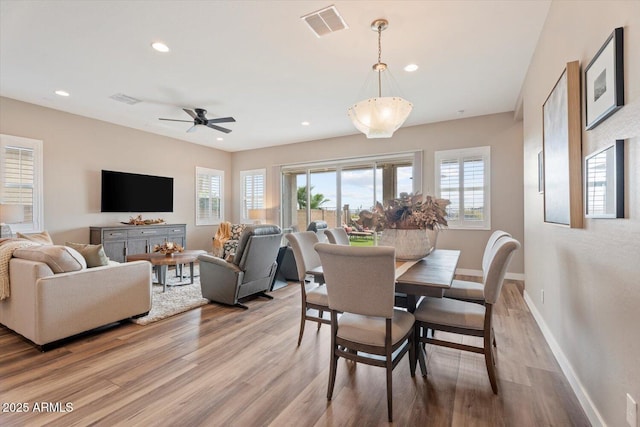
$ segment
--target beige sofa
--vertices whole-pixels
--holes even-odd
[[[111,261],[105,266],[84,269],[77,271],[55,274],[48,265],[42,262],[16,258],[11,258],[9,265],[11,292],[10,298],[0,301],[0,323],[30,340],[44,350],[44,345],[111,323],[146,314],[151,308],[151,293],[152,285],[151,264],[144,261],[119,264]]]

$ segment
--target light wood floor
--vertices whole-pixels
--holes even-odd
[[[326,397],[329,361],[329,327],[325,324],[317,334],[314,324],[308,322],[301,346],[296,348],[299,320],[299,285],[292,284],[273,293],[275,300],[257,299],[248,302],[248,311],[213,304],[146,326],[128,323],[70,341],[44,354],[4,327],[0,327],[0,401],[18,403],[71,402],[72,412],[0,413],[0,426],[58,425],[63,426],[105,425],[110,426],[365,426],[386,425],[385,370],[340,360],[333,400],[328,404]],[[407,355],[393,372],[394,425],[404,426],[588,426],[588,422],[515,284],[507,282],[496,311],[495,327],[498,344],[497,370],[500,390],[497,396],[492,393],[482,356],[428,345],[428,377],[410,377]]]

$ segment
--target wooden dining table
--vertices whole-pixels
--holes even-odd
[[[437,297],[442,298],[445,290],[450,288],[455,274],[460,255],[460,250],[436,249],[426,257],[416,261],[396,261],[396,292],[407,294],[407,308],[408,312],[415,312],[417,301],[421,296]],[[423,346],[417,345],[417,359],[423,376],[426,376],[426,364]]]

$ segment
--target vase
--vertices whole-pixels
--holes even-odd
[[[396,250],[396,259],[403,260],[417,260],[429,255],[433,248],[430,237],[426,230],[416,229],[384,229],[378,243],[379,246],[393,246]]]

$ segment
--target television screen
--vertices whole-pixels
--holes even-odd
[[[173,178],[102,170],[101,199],[101,212],[173,212]]]

